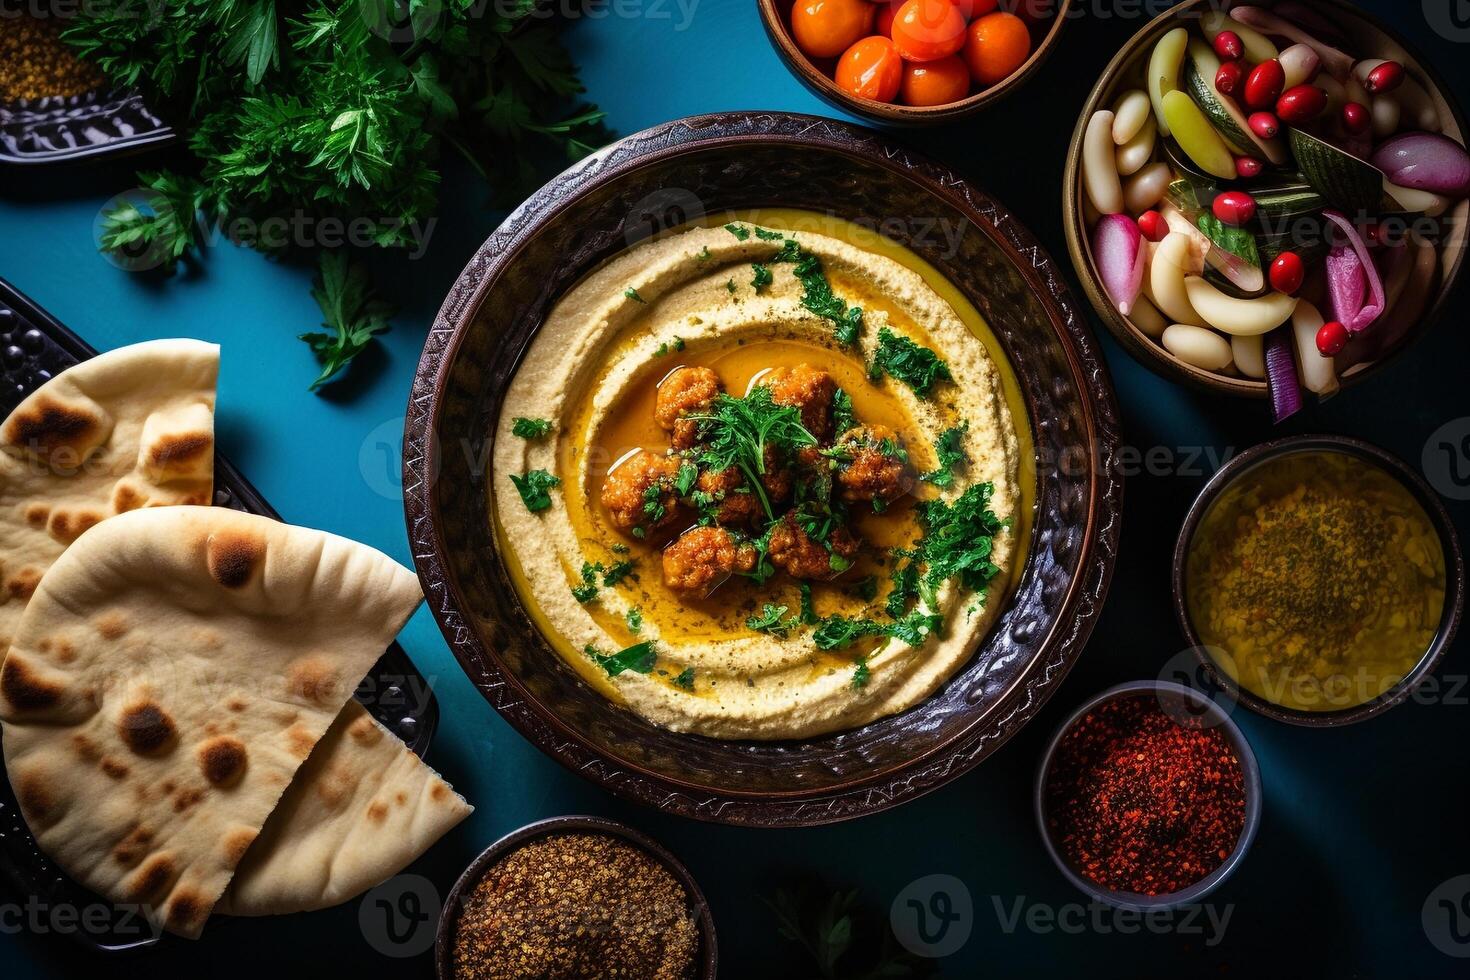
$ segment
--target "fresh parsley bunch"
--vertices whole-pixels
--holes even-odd
[[[353,239],[379,246],[423,246],[423,230],[437,210],[441,159],[446,150],[459,154],[502,192],[521,188],[536,176],[543,157],[579,158],[605,139],[598,110],[571,104],[583,88],[549,18],[539,15],[536,0],[174,0],[164,5],[118,2],[84,4],[63,37],[121,88],[133,88],[184,132],[197,165],[192,172],[139,175],[154,205],[122,204],[102,216],[101,248],[113,251],[151,247],[168,268],[198,245],[196,214],[238,240],[270,252],[309,245],[308,236],[266,233],[332,217],[359,231]],[[346,342],[324,348],[317,334],[309,340],[329,373],[352,357],[355,341],[385,325],[370,317],[364,322],[327,322]],[[339,270],[322,268],[325,283]]]

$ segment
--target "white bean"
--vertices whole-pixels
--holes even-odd
[[[1137,215],[1152,208],[1162,200],[1173,177],[1173,172],[1167,163],[1160,162],[1145,167],[1129,179],[1124,186],[1125,207],[1128,214]]]
[[[1157,134],[1157,124],[1150,113],[1145,119],[1145,124],[1130,142],[1117,148],[1115,152],[1115,161],[1119,175],[1130,176],[1139,170],[1152,158]]]
[[[1385,179],[1384,184],[1385,192],[1401,206],[1405,211],[1421,213],[1430,218],[1437,218],[1447,211],[1451,202],[1448,198],[1426,191],[1396,185]]]
[[[1112,141],[1112,128],[1114,115],[1109,109],[1098,112],[1090,119],[1084,135],[1082,168],[1084,185],[1088,196],[1100,214],[1117,214],[1122,212],[1124,204],[1121,184],[1114,157],[1114,145]]]
[[[1392,135],[1398,131],[1402,116],[1402,105],[1391,95],[1381,95],[1374,97],[1371,108],[1373,124],[1373,130],[1375,137],[1382,139]]]
[[[1299,43],[1291,46],[1282,51],[1278,58],[1285,75],[1285,90],[1308,82],[1315,78],[1320,68],[1321,63],[1319,55],[1308,45]]]
[[[1219,371],[1229,366],[1232,361],[1231,345],[1224,337],[1208,329],[1185,324],[1172,324],[1166,328],[1162,335],[1161,341],[1164,347],[1181,360],[1193,366],[1210,371]]]
[[[1151,116],[1152,105],[1146,92],[1138,89],[1125,91],[1115,104],[1112,136],[1115,144],[1121,146],[1130,142],[1142,129],[1145,122]]]
[[[1129,314],[1128,318],[1133,325],[1151,338],[1158,339],[1163,333],[1168,324],[1162,315],[1147,297],[1141,294],[1136,299],[1134,305]]]
[[[1190,250],[1190,240],[1186,235],[1175,232],[1168,235],[1155,251],[1148,277],[1150,284],[1149,297],[1172,322],[1203,325],[1204,321],[1190,302],[1185,286],[1187,256]]]
[[[1243,376],[1255,379],[1264,379],[1266,375],[1263,338],[1259,336],[1231,336],[1230,342],[1234,363]]]
[[[1297,350],[1297,360],[1302,382],[1307,389],[1320,396],[1337,390],[1338,385],[1333,358],[1322,356],[1316,345],[1316,336],[1325,322],[1320,312],[1310,301],[1300,300],[1292,316],[1293,332]]]

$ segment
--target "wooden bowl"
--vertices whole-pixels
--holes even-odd
[[[1334,435],[1300,435],[1262,443],[1234,457],[1211,478],[1190,507],[1177,542],[1172,565],[1173,603],[1181,630],[1200,661],[1207,679],[1232,699],[1269,718],[1306,727],[1338,727],[1372,718],[1405,701],[1427,681],[1453,643],[1464,611],[1466,589],[1464,555],[1455,527],[1440,497],[1417,471],[1389,452],[1359,439]],[[1446,579],[1444,609],[1438,631],[1416,666],[1393,688],[1363,704],[1332,711],[1308,711],[1282,706],[1240,686],[1214,659],[1193,625],[1188,606],[1187,565],[1193,538],[1210,507],[1231,484],[1265,462],[1299,452],[1333,452],[1355,456],[1400,481],[1424,511],[1440,539],[1444,555]]]
[[[1109,330],[1130,354],[1160,375],[1203,391],[1264,400],[1270,395],[1266,382],[1207,371],[1182,362],[1117,311],[1107,296],[1091,258],[1090,236],[1084,222],[1081,177],[1082,144],[1087,122],[1095,112],[1112,107],[1118,95],[1127,88],[1142,87],[1142,69],[1156,41],[1171,29],[1197,21],[1200,11],[1220,9],[1221,0],[1187,0],[1151,21],[1120,50],[1100,77],[1080,115],[1069,150],[1063,185],[1064,225],[1070,254],[1085,294]],[[1463,143],[1468,129],[1464,116],[1440,76],[1395,32],[1372,15],[1343,0],[1301,0],[1318,9],[1355,42],[1353,54],[1399,60],[1427,87],[1438,105],[1445,132]],[[1437,320],[1465,270],[1466,228],[1470,221],[1470,202],[1462,201],[1448,215],[1453,220],[1441,251],[1441,270],[1438,290],[1417,327],[1389,355],[1340,377],[1344,387],[1363,381],[1404,350]],[[1264,0],[1256,5],[1270,7],[1273,0]]]
[[[677,858],[646,835],[613,820],[592,816],[564,816],[537,821],[507,835],[489,846],[470,864],[453,886],[445,902],[437,928],[435,946],[435,972],[438,980],[453,980],[454,929],[468,895],[491,868],[523,846],[548,837],[570,834],[596,834],[623,840],[641,849],[661,864],[682,886],[689,901],[689,911],[695,916],[700,939],[694,976],[699,980],[716,980],[718,965],[718,947],[716,930],[708,902],[693,876]]]
[[[949,170],[862,128],[815,117],[777,113],[721,113],[674,121],[616,142],[553,180],[512,214],[487,240],[453,287],[429,333],[407,409],[404,488],[409,537],[429,604],[457,658],[475,685],[508,721],[550,756],[622,797],[696,819],[754,826],[810,825],[858,817],[914,798],[975,767],[1035,714],[1078,656],[1100,609],[1115,560],[1121,508],[1117,407],[1098,348],[1055,264],[1004,207]],[[1039,462],[1028,558],[1003,612],[968,664],[922,705],[857,729],[800,741],[717,740],[659,729],[595,691],[545,642],[526,613],[507,574],[489,512],[486,466],[503,396],[523,352],[556,300],[591,269],[653,233],[733,208],[794,207],[872,222],[946,275],[983,313],[1017,376]],[[933,236],[936,220],[963,233]]]
[[[792,0],[756,0],[767,35],[787,68],[811,91],[831,106],[857,117],[879,124],[910,126],[936,125],[971,117],[1019,88],[1036,73],[1051,54],[1075,0],[1041,0],[1037,16],[1026,16],[1031,26],[1033,49],[1027,60],[1011,75],[1000,82],[957,102],[931,107],[916,107],[878,102],[854,96],[840,88],[833,79],[834,59],[813,60],[800,50],[792,36],[790,22]],[[1011,4],[1002,9],[1012,10]]]

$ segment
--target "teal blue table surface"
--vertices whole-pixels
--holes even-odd
[[[1113,682],[1156,676],[1184,645],[1170,610],[1169,560],[1186,506],[1221,458],[1272,436],[1264,405],[1190,394],[1155,377],[1105,338],[1104,346],[1123,410],[1126,443],[1140,454],[1128,481],[1122,553],[1108,604],[1083,658],[1039,718],[976,771],[921,800],[853,823],[804,830],[760,831],[694,824],[621,802],[545,757],[505,724],[463,676],[425,608],[407,625],[401,641],[436,691],[443,716],[428,758],[478,810],[411,869],[443,895],[466,863],[491,840],[534,819],[569,813],[609,814],[647,831],[686,861],[707,892],[718,924],[724,977],[817,977],[777,927],[761,897],[794,880],[858,889],[871,915],[859,932],[871,936],[909,883],[935,873],[958,877],[969,897],[968,942],[934,964],[944,976],[1464,976],[1465,963],[1438,952],[1420,921],[1425,900],[1441,881],[1470,872],[1465,795],[1470,658],[1463,638],[1442,663],[1440,694],[1348,730],[1304,730],[1236,712],[1263,766],[1266,818],[1252,854],[1211,903],[1214,917],[1161,928],[1090,911],[1044,855],[1031,810],[1032,778],[1044,740],[1078,702]],[[397,476],[404,404],[425,331],[454,277],[499,219],[482,184],[452,168],[426,255],[374,258],[380,283],[402,309],[393,329],[343,384],[311,395],[314,364],[295,334],[317,327],[308,268],[276,263],[223,242],[210,245],[204,262],[166,281],[138,277],[110,266],[94,249],[93,220],[106,199],[133,186],[131,165],[40,173],[0,172],[0,273],[98,348],[178,335],[222,343],[218,443],[289,521],[350,535],[410,563]],[[567,34],[590,94],[622,134],[685,114],[759,108],[835,114],[795,82],[770,49],[750,0],[650,0],[579,19]],[[1117,0],[1070,24],[1051,64],[1020,94],[973,122],[897,135],[958,169],[1008,205],[1068,270],[1059,206],[1064,151],[1085,96],[1118,45],[1142,24],[1136,12],[1168,4]],[[119,967],[78,951],[59,935],[38,935],[0,914],[0,974],[13,978],[145,972],[152,976],[428,976],[431,955],[389,959],[373,909],[356,902],[324,912],[272,920],[216,922],[198,943],[178,941]],[[1281,432],[1326,431],[1364,436],[1418,465],[1428,439],[1445,422],[1469,415],[1470,298],[1462,288],[1438,329],[1374,380],[1290,421]],[[1470,29],[1456,29],[1440,9],[1465,0],[1363,3],[1402,31],[1470,100]],[[1448,501],[1462,537],[1470,533],[1470,505]],[[1074,301],[1102,329],[1075,288]]]

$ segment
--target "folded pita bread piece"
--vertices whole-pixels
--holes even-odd
[[[112,902],[142,905],[171,932],[195,938],[289,784],[371,667],[423,597],[415,574],[369,547],[328,534],[222,508],[181,506],[134,511],[102,522],[80,537],[48,570],[22,618],[0,676],[0,716],[6,772],[39,847],[79,882]]]
[[[474,810],[437,774],[355,701],[350,700],[302,768],[242,861],[216,912],[249,916],[291,913],[329,907],[352,899],[401,871]]]
[[[212,501],[215,393],[220,348],[200,341],[180,339],[147,342],[104,353],[64,371],[31,393],[0,426],[0,658],[40,577],[84,530],[110,516],[143,507],[165,504],[208,504]]]

